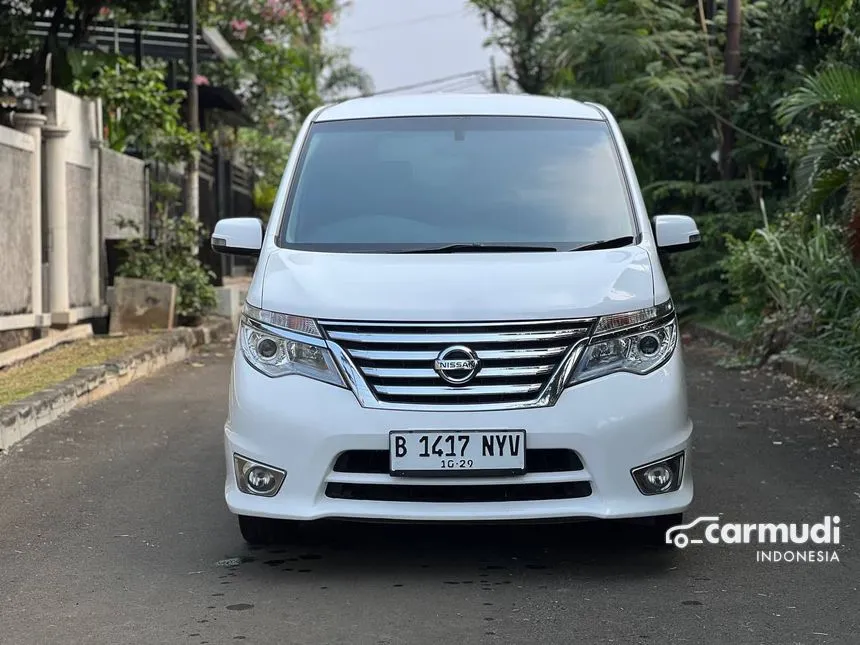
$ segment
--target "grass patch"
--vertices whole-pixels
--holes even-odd
[[[723,332],[734,338],[747,341],[752,338],[761,321],[760,317],[728,307],[719,314],[705,318],[701,318],[700,322]]]
[[[57,384],[74,375],[79,368],[99,365],[109,360],[117,358],[155,341],[158,336],[154,334],[139,334],[120,337],[89,338],[56,347],[28,360],[0,371],[0,406],[23,399],[39,391]]]

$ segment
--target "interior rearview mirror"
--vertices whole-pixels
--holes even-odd
[[[261,219],[248,217],[225,218],[218,221],[211,236],[211,245],[213,250],[219,253],[233,255],[258,256],[262,248],[264,225]]]
[[[658,248],[661,253],[671,253],[688,250],[699,246],[701,242],[701,235],[693,218],[685,215],[658,215],[653,218],[654,231]]]

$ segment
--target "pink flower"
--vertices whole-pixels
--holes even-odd
[[[206,76],[199,74],[195,77],[194,81],[195,85],[209,85],[210,83],[209,79]]]
[[[322,24],[326,26],[332,25],[334,21],[334,17],[332,11],[326,11],[322,16]]]
[[[246,36],[247,31],[249,24],[247,20],[241,20],[233,19],[230,23],[231,27],[233,31],[233,36],[240,40],[244,40]]]
[[[102,6],[99,11],[99,15],[104,18],[108,17],[111,13],[111,9],[107,6]]]

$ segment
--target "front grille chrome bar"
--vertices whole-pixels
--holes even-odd
[[[480,350],[476,352],[481,360],[535,359],[558,356],[569,350],[568,345],[555,347],[532,349],[492,349]],[[438,351],[389,351],[374,349],[367,350],[355,349],[349,353],[356,359],[365,359],[375,361],[433,361],[438,357]]]
[[[543,387],[540,383],[522,385],[491,385],[451,387],[381,386],[374,388],[381,394],[397,395],[401,394],[418,397],[436,397],[480,395],[524,394],[537,392]]]
[[[387,409],[432,410],[477,410],[543,407],[554,404],[590,336],[596,319],[477,323],[367,323],[348,321],[318,321],[328,344],[344,376],[363,407]],[[456,346],[466,346],[480,361],[472,379],[462,385],[449,383],[435,370],[437,358]]]
[[[390,379],[438,379],[439,375],[433,369],[411,368],[402,368],[364,367],[362,371],[366,376]],[[489,367],[481,370],[479,375],[483,378],[503,378],[527,376],[536,376],[550,373],[554,370],[554,365],[497,367]],[[461,391],[465,388],[454,388]]]
[[[552,341],[557,342],[564,339],[575,338],[582,335],[582,329],[564,329],[560,330],[517,332],[481,333],[469,332],[445,334],[439,333],[428,334],[412,333],[361,333],[342,331],[329,331],[329,336],[332,340],[374,344],[423,344],[466,345],[480,343],[508,343],[546,341]]]

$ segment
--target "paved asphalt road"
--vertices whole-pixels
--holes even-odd
[[[572,527],[458,528],[327,525],[308,532],[299,546],[258,550],[247,549],[222,499],[223,465],[220,426],[224,418],[229,348],[220,346],[41,430],[0,459],[0,643],[194,643],[387,644],[638,643],[860,644],[860,430],[857,423],[834,418],[823,401],[773,374],[732,372],[718,367],[711,349],[694,345],[687,351],[692,414],[697,425],[695,447],[697,498],[690,517],[723,513],[725,521],[818,521],[827,513],[842,517],[838,563],[756,564],[755,547],[702,545],[664,552],[641,545],[639,532],[626,525],[586,524]]]

